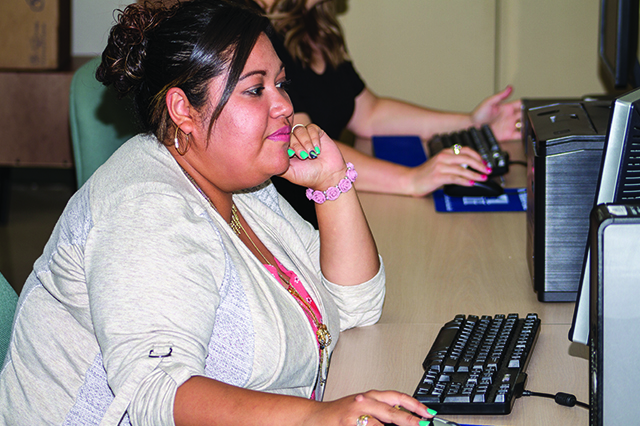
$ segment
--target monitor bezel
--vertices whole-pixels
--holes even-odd
[[[626,89],[630,87],[636,87],[640,81],[640,64],[637,57],[639,0],[601,0],[599,36],[599,59],[610,79],[614,89]],[[616,6],[614,21],[609,19],[609,7]],[[607,43],[608,37],[612,35],[615,39],[611,44]],[[612,32],[608,24],[615,22],[615,27]]]
[[[626,148],[633,133],[632,125],[634,112],[640,112],[640,89],[635,89],[614,100],[603,151],[596,192],[594,207],[600,204],[616,202],[621,174],[624,168],[623,161]],[[569,340],[586,345],[589,345],[590,311],[590,287],[591,283],[590,268],[591,258],[590,239],[588,237],[573,319],[569,334]]]

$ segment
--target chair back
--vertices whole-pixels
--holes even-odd
[[[105,86],[95,79],[95,72],[102,58],[98,57],[91,60],[79,68],[73,76],[70,88],[70,103],[69,107],[70,127],[77,182],[79,188],[89,178],[98,167],[102,164],[126,141],[137,133],[137,127],[132,102],[129,96],[119,100],[115,89]]]
[[[15,291],[0,272],[0,368],[2,367],[8,348],[11,336],[13,321],[18,298],[18,297]]]

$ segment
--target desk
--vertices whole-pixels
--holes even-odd
[[[581,402],[588,402],[588,348],[570,343],[567,337],[573,313],[574,303],[542,303],[537,300],[529,274],[526,257],[526,213],[436,213],[432,199],[361,193],[360,198],[386,267],[387,277],[387,294],[381,319],[376,325],[346,331],[341,335],[332,359],[325,399],[330,400],[370,389],[392,389],[412,394],[422,374],[421,364],[442,325],[459,313],[484,315],[515,312],[523,316],[531,312],[538,313],[542,321],[541,332],[527,371],[528,375],[527,390],[554,394],[559,391],[573,393]],[[526,396],[516,401],[512,413],[507,416],[445,416],[452,420],[467,423],[498,425],[588,425],[588,410],[577,407],[569,408],[560,406],[550,399]],[[525,186],[525,166],[513,165],[506,180],[507,186]],[[516,152],[510,158],[518,159],[519,142],[513,142],[508,148]]]

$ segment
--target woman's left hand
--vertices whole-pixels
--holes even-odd
[[[476,107],[471,115],[472,120],[475,125],[489,124],[497,140],[501,141],[519,139],[521,138],[520,128],[521,112],[521,101],[518,100],[507,103],[503,103],[511,94],[513,90],[511,86],[509,86],[503,90],[487,98]]]
[[[324,190],[328,187],[336,185],[345,174],[346,164],[339,149],[333,140],[319,127],[313,123],[305,126],[297,125],[292,131],[290,146],[290,154],[293,153],[290,159],[290,167],[280,176],[293,183],[310,188]]]

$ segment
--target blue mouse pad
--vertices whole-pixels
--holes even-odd
[[[427,156],[421,139],[417,136],[372,136],[373,149],[375,157],[395,163],[410,167],[415,167],[427,161]]]
[[[435,204],[435,208],[437,212],[495,212],[499,211],[508,212],[517,212],[526,211],[527,204],[526,195],[526,188],[505,188],[505,194],[495,197],[452,197],[445,194],[442,189],[438,190],[433,193],[433,197]]]

